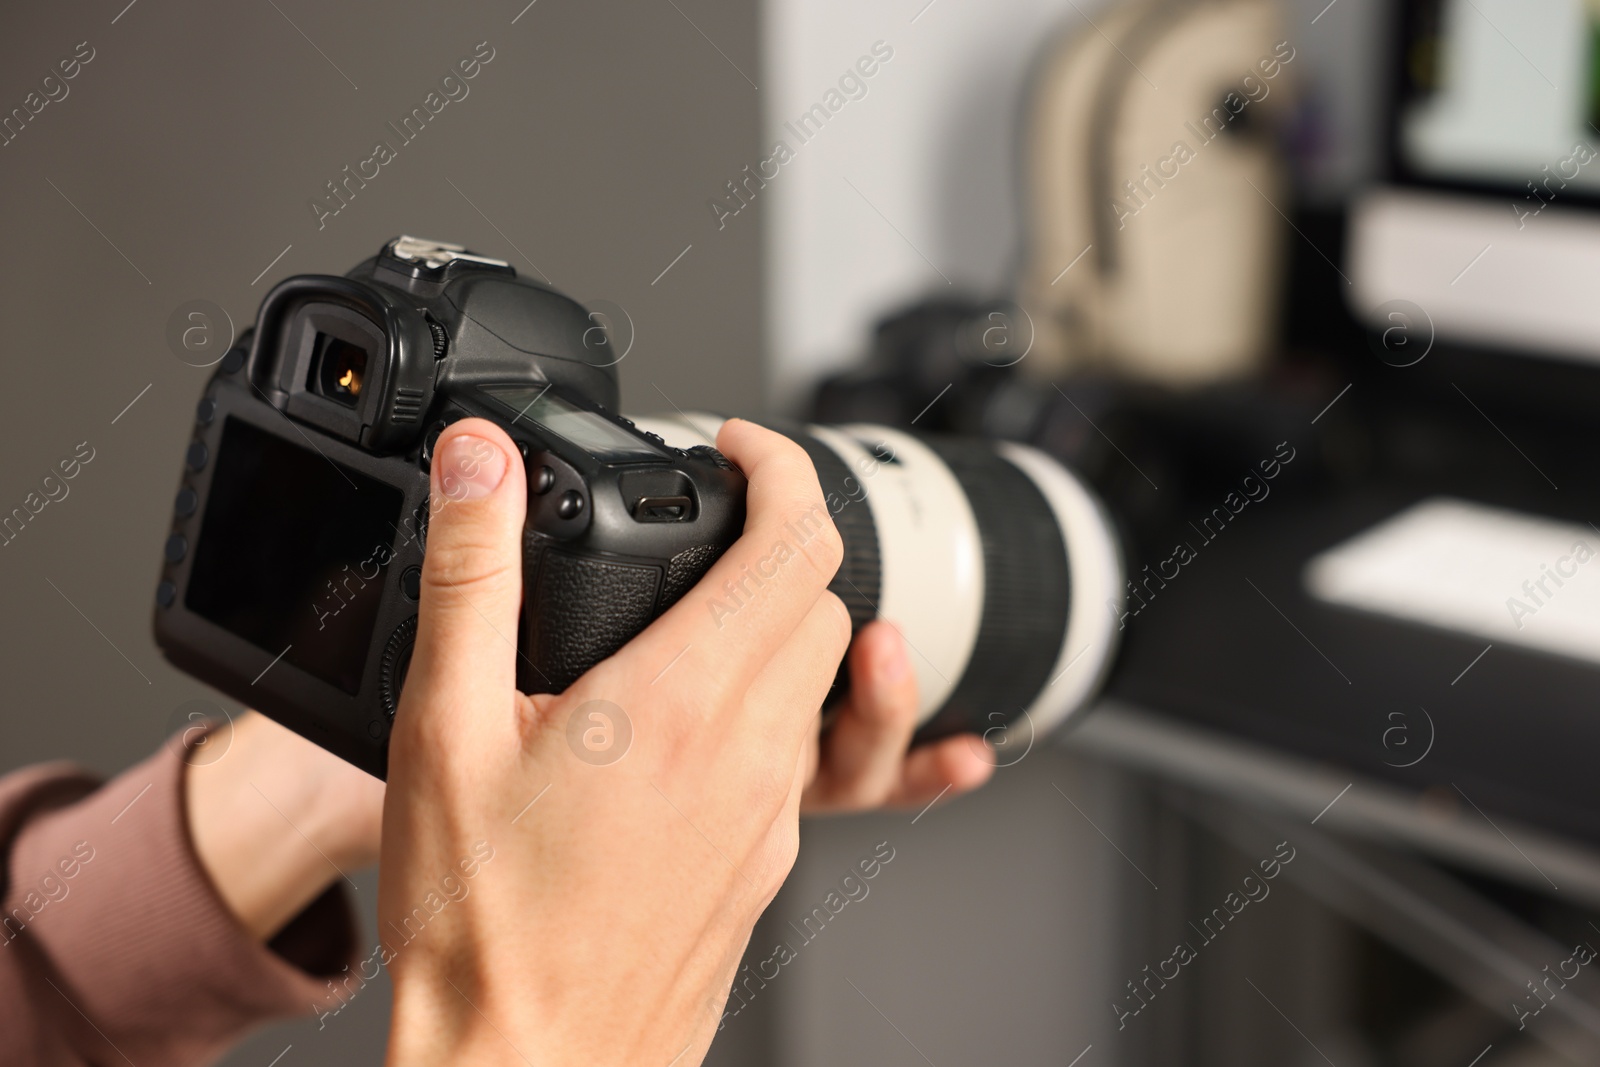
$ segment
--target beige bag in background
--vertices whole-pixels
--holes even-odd
[[[1091,367],[1135,379],[1183,387],[1240,377],[1257,370],[1270,354],[1281,287],[1287,194],[1275,131],[1289,108],[1295,51],[1280,32],[1276,4],[1260,0],[1177,3],[1125,2],[1047,46],[1034,75],[1023,128],[1024,246],[1018,299],[1033,321],[1035,346],[1025,367],[1043,377]]]

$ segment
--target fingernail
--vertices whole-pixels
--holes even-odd
[[[893,637],[882,640],[875,658],[878,675],[884,682],[897,683],[905,679],[910,672],[910,665],[903,639],[896,631]]]
[[[448,439],[435,455],[432,466],[434,491],[454,501],[467,501],[482,498],[492,493],[503,480],[507,467],[507,460],[504,452],[486,439],[468,434],[461,434]]]

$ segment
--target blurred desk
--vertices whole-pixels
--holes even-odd
[[[1600,669],[1580,661],[1529,651],[1476,638],[1330,606],[1309,596],[1301,577],[1307,560],[1428,495],[1402,487],[1369,486],[1354,490],[1272,498],[1245,511],[1127,621],[1124,647],[1102,706],[1064,736],[1064,743],[1140,768],[1317,820],[1318,829],[1344,829],[1385,837],[1547,892],[1554,886],[1600,901]],[[1566,519],[1582,522],[1589,500],[1572,493]],[[1531,511],[1527,500],[1487,498],[1484,502]]]
[[[1058,742],[1068,749],[1294,819],[1314,820],[1317,828],[1408,846],[1435,858],[1482,871],[1545,893],[1554,887],[1594,906],[1600,906],[1600,851],[1510,817],[1495,815],[1492,822],[1466,805],[1452,806],[1430,801],[1429,795],[1349,772],[1335,765],[1301,758],[1214,730],[1196,727],[1175,717],[1105,700],[1076,727],[1061,733]]]

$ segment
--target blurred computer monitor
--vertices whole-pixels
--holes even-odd
[[[1474,346],[1600,365],[1600,4],[1575,0],[1402,0],[1391,69],[1395,89],[1389,127],[1390,182],[1361,195],[1353,206],[1347,260],[1349,291],[1356,317],[1379,330],[1391,326],[1389,301],[1409,300],[1425,312],[1438,339]]]

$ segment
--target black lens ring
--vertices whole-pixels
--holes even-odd
[[[799,444],[806,452],[815,467],[823,497],[844,546],[843,562],[828,588],[842,600],[846,607],[855,633],[877,616],[881,592],[882,564],[877,528],[868,500],[859,491],[860,480],[842,457],[798,424],[781,420],[764,424]],[[847,482],[858,482],[858,489],[852,493]],[[846,502],[835,509],[833,501]]]
[[[996,452],[992,444],[944,437],[925,436],[918,438],[945,462],[966,494],[978,526],[984,565],[984,598],[977,635],[968,665],[944,705],[918,729],[913,743],[927,742],[960,733],[982,734],[1001,723],[1018,719],[1049,683],[1065,639],[1071,602],[1071,588],[1067,549],[1058,517],[1032,478]]]

